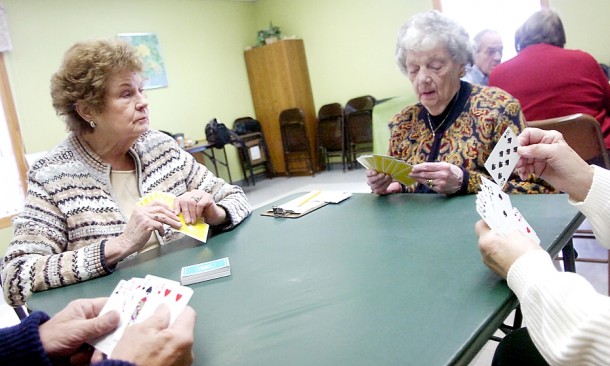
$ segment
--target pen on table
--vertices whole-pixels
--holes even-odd
[[[315,197],[321,193],[321,191],[315,191],[315,192],[304,199],[300,202],[298,206],[301,206],[308,202]]]

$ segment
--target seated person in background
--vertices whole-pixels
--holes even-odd
[[[505,90],[518,99],[523,108],[523,112],[527,121],[532,121],[564,116],[576,113],[584,113],[593,116],[600,124],[604,137],[606,148],[610,150],[610,87],[607,77],[598,62],[590,55],[582,51],[564,49],[566,35],[559,15],[554,10],[546,9],[533,14],[515,33],[515,46],[518,53],[515,57],[497,66],[491,74],[489,84]]]
[[[473,43],[474,51],[473,50],[474,65],[467,67],[466,74],[461,79],[473,84],[488,85],[489,76],[494,68],[501,62],[503,50],[503,43],[500,34],[493,30],[486,29],[478,33],[473,39]]]
[[[0,357],[2,364],[8,366],[17,365],[88,364],[92,361],[93,349],[85,344],[111,332],[119,325],[119,315],[115,310],[98,317],[106,301],[105,298],[75,300],[70,303],[61,311],[51,318],[43,312],[34,312],[18,325],[0,330]],[[196,315],[193,309],[188,306],[169,327],[170,317],[169,308],[164,304],[158,308],[154,314],[146,320],[128,327],[108,360],[102,360],[99,354],[93,357],[94,365],[145,365],[149,366],[160,365],[189,365],[193,363],[192,345]]]
[[[420,183],[407,187],[392,181],[391,176],[371,170],[367,171],[367,182],[374,193],[383,194],[406,192],[454,194],[476,193],[479,189],[481,175],[487,175],[484,165],[496,143],[507,128],[511,128],[517,135],[525,126],[519,103],[507,93],[499,89],[475,85],[461,81],[466,63],[471,56],[471,48],[468,35],[464,28],[437,11],[433,11],[414,15],[399,31],[396,55],[398,65],[411,82],[419,103],[405,108],[394,117],[390,123],[391,134],[389,154],[414,166],[411,175]],[[554,190],[540,181],[520,181],[515,173],[507,183],[505,189],[512,193],[548,193]]]
[[[130,255],[158,245],[166,244],[183,236],[176,230],[181,226],[177,214],[182,213],[187,224],[202,218],[207,223],[221,230],[231,229],[250,214],[250,207],[242,189],[214,176],[205,166],[199,164],[169,136],[149,128],[147,99],[143,92],[142,63],[131,46],[118,40],[95,40],[76,44],[67,51],[62,65],[51,79],[51,93],[53,105],[58,115],[64,118],[70,132],[68,138],[32,165],[28,173],[28,189],[24,211],[13,220],[14,237],[1,264],[3,287],[7,304],[23,305],[32,292],[66,285],[110,274],[118,262]],[[157,201],[143,208],[135,204],[140,197],[152,191],[170,192],[176,196],[173,208]]]
[[[496,235],[481,219],[475,226],[479,239],[478,245],[484,262],[489,268],[507,280],[508,285],[519,299],[526,328],[512,332],[501,341],[494,356],[494,365],[502,365],[507,361],[515,365],[531,364],[523,361],[538,358],[536,348],[548,363],[555,365],[607,365],[610,358],[610,298],[597,292],[584,278],[575,273],[557,271],[549,254],[529,238],[517,231],[505,236]],[[590,222],[597,239],[601,245],[610,248],[610,171],[586,163],[568,146],[559,132],[528,128],[519,137],[521,146],[518,150],[521,157],[516,168],[521,176],[536,174],[560,190],[569,194],[569,202],[581,211]],[[532,341],[535,346],[526,351],[525,344]]]

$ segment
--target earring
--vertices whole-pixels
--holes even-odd
[[[93,129],[96,128],[96,124],[92,119],[89,123],[92,129],[93,127]]]

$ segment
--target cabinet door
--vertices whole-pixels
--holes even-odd
[[[316,118],[304,47],[302,40],[283,40],[265,46],[254,48],[245,52],[245,56],[250,86],[256,117],[260,122],[268,146],[271,163],[274,174],[281,175],[285,174],[285,166],[279,121],[279,114],[284,110],[290,108],[301,108],[305,114],[307,133],[312,151],[315,158],[317,152],[315,147],[316,127]]]

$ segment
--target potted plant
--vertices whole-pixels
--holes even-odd
[[[257,37],[259,46],[272,43],[280,39],[281,35],[280,27],[274,26],[271,21],[268,29],[260,30]]]

